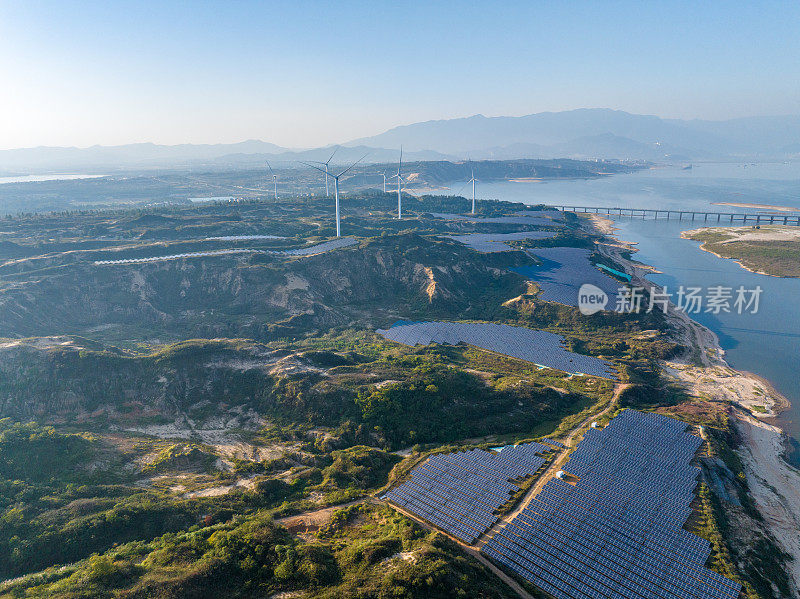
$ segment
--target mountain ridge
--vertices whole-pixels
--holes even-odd
[[[744,117],[719,121],[670,119],[604,108],[583,108],[568,111],[535,113],[521,116],[487,116],[480,114],[464,117],[423,121],[394,127],[378,134],[342,143],[336,162],[344,163],[357,160],[355,149],[369,153],[367,163],[392,161],[402,145],[409,160],[515,159],[528,158],[586,158],[664,161],[677,161],[749,158],[784,159],[798,154],[796,149],[800,143],[800,115]],[[305,160],[326,160],[334,145],[305,149],[291,149],[256,139],[227,144],[187,144],[165,145],[148,142],[113,146],[67,147],[41,146],[0,151],[0,170],[11,173],[51,170],[186,168],[205,166],[234,168],[268,160],[277,163],[293,163]]]

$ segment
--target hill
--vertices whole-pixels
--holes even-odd
[[[783,156],[785,148],[800,139],[800,116],[756,117],[719,121],[664,119],[650,115],[639,115],[611,109],[579,109],[570,111],[539,113],[516,117],[475,115],[465,118],[421,122],[394,128],[375,136],[353,140],[352,145],[391,147],[402,145],[412,151],[422,149],[461,155],[468,154],[473,158],[583,156],[637,159],[667,158],[674,156],[699,158],[741,155]]]

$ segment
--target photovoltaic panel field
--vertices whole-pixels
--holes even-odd
[[[479,450],[434,455],[412,470],[410,480],[398,486],[383,497],[423,519],[428,521],[466,543],[471,544],[499,519],[493,512],[510,500],[519,487],[511,481],[526,478],[536,473],[546,461],[542,455],[552,450],[546,446],[536,442],[504,447],[500,452]]]
[[[505,233],[478,233],[459,235],[452,235],[451,238],[468,246],[476,251],[484,253],[493,253],[513,250],[515,249],[503,242],[531,239],[533,240],[553,238],[557,233],[550,231],[529,231],[527,232]]]
[[[315,255],[338,249],[355,245],[359,243],[355,238],[349,237],[342,237],[330,241],[324,242],[308,247],[289,250],[275,251],[276,254],[291,256],[308,256]]]
[[[265,234],[261,235],[235,235],[223,236],[207,237],[206,240],[209,241],[229,241],[252,240],[281,239],[285,239],[285,237]]]
[[[559,599],[675,599],[735,599],[741,590],[740,585],[704,567],[711,550],[709,542],[681,528],[689,516],[699,473],[690,463],[702,440],[685,432],[686,424],[663,416],[626,410],[602,430],[590,429],[563,469],[578,478],[576,485],[557,478],[552,479],[510,523],[498,531],[480,550],[485,554]]]
[[[410,322],[400,321],[390,328],[376,330],[385,338],[408,345],[428,345],[434,343],[456,344],[463,343],[569,373],[578,373],[607,378],[616,378],[616,373],[610,362],[597,358],[574,353],[563,348],[564,338],[559,335],[549,332],[507,325],[488,323]]]
[[[541,299],[572,306],[578,306],[578,293],[581,286],[586,283],[594,285],[603,290],[612,302],[622,284],[601,272],[588,260],[591,254],[590,250],[580,248],[556,247],[554,248],[539,248],[528,250],[544,261],[542,266],[527,266],[511,269],[536,282],[542,288]]]
[[[267,250],[240,248],[192,252],[160,256],[111,260],[99,260],[94,262],[95,265],[117,265],[150,263],[192,258],[242,254],[267,254],[300,257],[316,255],[337,249],[351,246],[359,243],[355,238],[345,237],[303,248],[288,250]],[[253,239],[272,238],[271,236],[242,236],[234,239]],[[209,240],[222,239],[224,238],[209,238]]]
[[[564,227],[564,223],[553,219],[553,215],[563,216],[560,212],[546,211],[540,212],[519,212],[512,216],[490,217],[484,217],[446,213],[432,213],[433,217],[446,220],[452,220],[478,223],[511,224],[537,226]]]

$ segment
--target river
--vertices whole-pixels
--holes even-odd
[[[692,316],[718,335],[727,360],[732,367],[762,376],[791,401],[792,406],[781,415],[779,425],[796,440],[800,437],[800,279],[780,278],[749,272],[731,260],[724,260],[699,249],[699,243],[679,238],[682,230],[703,226],[703,222],[661,221],[615,218],[619,239],[637,244],[636,259],[661,271],[649,278],[673,292],[680,286],[708,288],[712,286],[762,288],[758,313],[700,313]],[[796,163],[747,164],[700,164],[690,170],[668,167],[597,179],[527,183],[478,183],[477,196],[535,204],[607,206],[734,212],[754,211],[741,208],[713,205],[717,202],[756,203],[800,208],[800,164]],[[459,191],[464,182],[451,183],[449,193]]]

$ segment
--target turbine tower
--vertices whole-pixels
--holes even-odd
[[[476,189],[475,184],[477,180],[475,179],[474,174],[474,169],[472,169],[471,178],[467,183],[472,183],[472,208],[471,212],[474,216],[476,207]]]
[[[397,218],[402,219],[402,177],[401,173],[402,161],[402,146],[400,152],[400,157],[398,167],[397,174],[390,178],[397,178],[398,181],[397,186],[398,214]]]
[[[337,238],[340,237],[340,219],[339,196],[339,178],[367,157],[368,153],[366,153],[354,163],[336,175],[329,173],[327,163],[320,163],[325,165],[324,169],[312,163],[305,162],[301,163],[322,172],[326,173],[326,181],[328,176],[334,179],[335,185],[335,207],[336,229],[336,234]]]
[[[329,175],[330,177],[329,169],[329,165],[334,156],[340,147],[341,146],[336,146],[333,152],[327,161],[323,162],[317,162],[315,163],[324,165],[326,192],[326,197],[329,197]]]
[[[277,187],[277,177],[270,165],[268,161],[266,163],[272,175],[272,177],[274,185],[274,197],[276,201],[278,200]]]
[[[383,192],[385,195],[386,191],[386,183],[387,179],[386,175],[386,171],[384,170],[382,174],[383,178]]]

